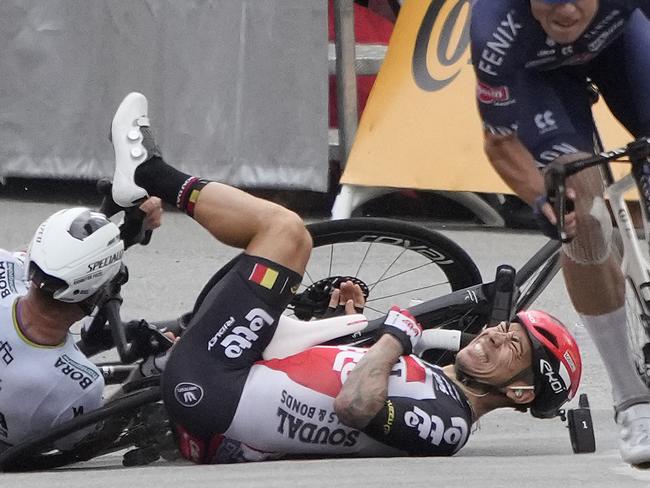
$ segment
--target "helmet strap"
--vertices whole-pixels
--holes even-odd
[[[507,387],[516,381],[518,381],[527,378],[534,377],[531,366],[525,368],[515,375],[508,380],[496,386],[496,388],[501,389]]]
[[[472,389],[479,389],[485,392],[476,396],[484,396],[490,393],[504,394],[501,390],[507,387],[516,381],[523,379],[532,375],[532,371],[530,367],[525,368],[521,371],[506,381],[496,385],[491,384],[477,379],[473,376],[466,372],[457,364],[455,370],[457,379],[466,387]]]
[[[482,397],[492,393],[502,393],[495,386],[479,380],[464,371],[456,365],[455,370],[456,374],[456,378],[460,381],[463,386],[465,386],[472,395],[478,397]],[[478,393],[474,390],[482,391],[482,393]]]

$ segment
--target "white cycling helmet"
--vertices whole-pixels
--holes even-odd
[[[119,228],[102,214],[83,207],[76,207],[56,212],[39,226],[28,248],[27,261],[28,278],[40,288],[50,292],[55,300],[71,303],[78,303],[90,297],[118,273],[120,269],[124,247]]]

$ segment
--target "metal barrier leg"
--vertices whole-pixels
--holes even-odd
[[[376,197],[396,191],[394,188],[380,187],[369,187],[344,184],[336,198],[332,210],[332,220],[348,218],[350,217],[354,209],[366,202]]]
[[[399,190],[394,188],[384,187],[370,187],[344,184],[336,198],[332,210],[332,220],[349,218],[357,207],[374,198]],[[484,225],[492,227],[505,227],[505,222],[502,216],[488,203],[475,193],[467,192],[436,191],[434,192],[449,199],[465,207],[477,217]]]
[[[505,227],[505,222],[503,218],[497,210],[475,193],[469,192],[435,191],[437,193],[462,205],[474,214],[481,222],[487,226],[496,227]]]

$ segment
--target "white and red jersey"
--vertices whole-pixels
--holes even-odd
[[[18,298],[27,292],[28,283],[25,278],[24,254],[8,252],[0,249],[0,443],[13,445],[22,441],[29,436],[45,433],[53,426],[101,405],[104,380],[98,369],[77,348],[73,337],[69,334],[64,342],[56,346],[44,346],[33,343],[21,333],[16,313]],[[68,438],[67,442],[74,442],[73,438]]]
[[[438,367],[425,363],[415,356],[403,356],[396,364],[389,379],[385,420],[381,422],[382,438],[343,425],[338,419],[333,407],[333,403],[348,375],[365,353],[367,349],[341,346],[319,346],[289,357],[257,362],[251,368],[232,423],[223,436],[222,445],[214,450],[213,462],[255,461],[269,458],[318,455],[385,456],[405,455],[409,453],[450,455],[461,448],[467,440],[471,423],[471,411],[463,395]]]

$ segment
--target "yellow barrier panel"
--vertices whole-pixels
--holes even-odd
[[[491,167],[483,152],[482,130],[475,99],[475,79],[470,60],[469,43],[469,20],[471,0],[407,0],[402,8],[390,41],[386,57],[369,98],[341,181],[346,184],[367,186],[496,193],[512,193]],[[614,148],[629,142],[630,137],[609,112],[601,101],[595,108],[595,114],[606,148]],[[616,168],[617,175],[626,173],[627,167]]]

